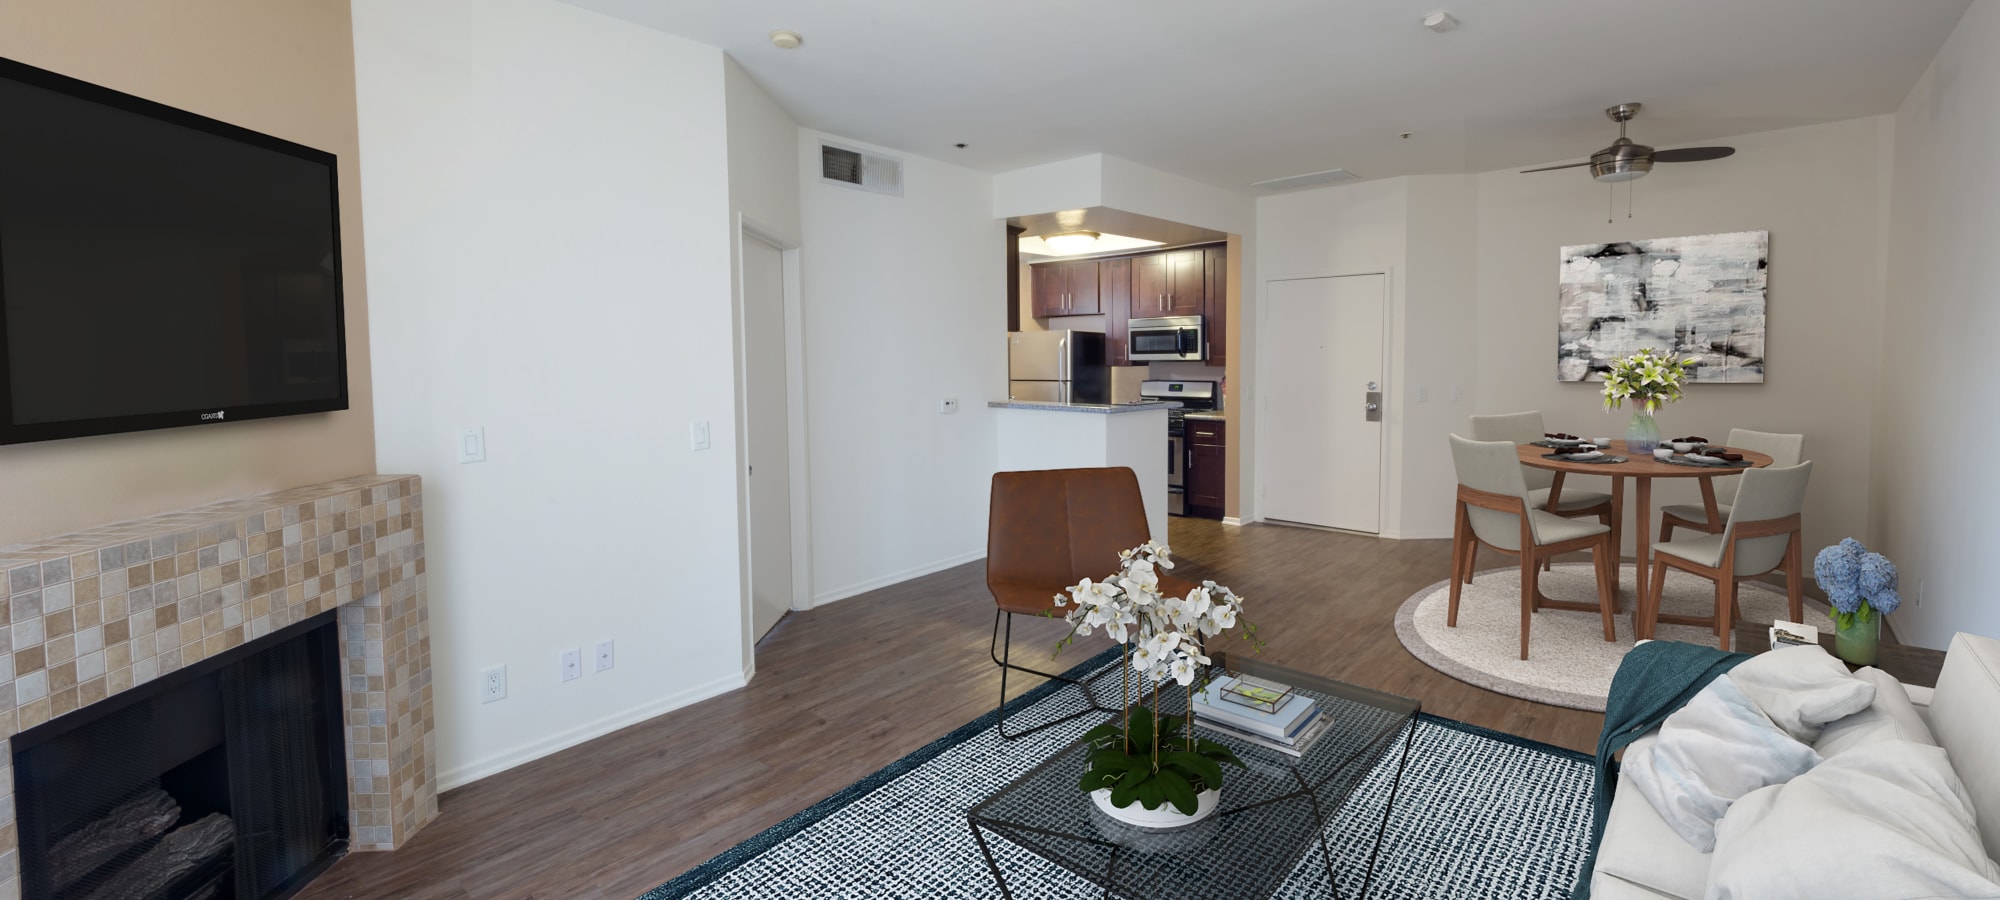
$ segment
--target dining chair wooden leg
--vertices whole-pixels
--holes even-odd
[[[1464,559],[1463,581],[1468,585],[1473,584],[1476,566],[1476,557],[1478,550],[1478,541],[1468,536],[1466,553]]]
[[[1617,640],[1614,619],[1616,600],[1616,583],[1612,567],[1612,553],[1608,532],[1604,539],[1593,552],[1595,558],[1600,612],[1606,641],[1613,642]]]
[[[1674,526],[1671,520],[1663,516],[1658,539],[1658,543],[1665,543],[1671,540]]]
[[[1662,561],[1655,561],[1652,576],[1652,583],[1646,597],[1641,599],[1635,612],[1636,638],[1650,639],[1655,636],[1659,611],[1659,599],[1662,594],[1668,566]],[[1645,576],[1642,571],[1640,577],[1642,582]]]
[[[1467,522],[1467,514],[1464,504],[1460,502],[1457,506],[1454,526],[1452,572],[1448,604],[1447,627],[1455,627],[1461,594],[1462,582],[1466,575],[1463,561],[1471,550]]]
[[[1537,562],[1532,545],[1528,544],[1521,547],[1521,588],[1520,659],[1526,661],[1529,657],[1529,638],[1532,616],[1535,604]]]
[[[1726,651],[1730,650],[1730,639],[1728,622],[1730,604],[1733,600],[1735,581],[1726,570],[1718,575],[1716,582],[1714,629],[1720,649]]]
[[[1790,621],[1803,623],[1803,592],[1804,570],[1801,534],[1793,531],[1788,544],[1788,563],[1785,574]]]

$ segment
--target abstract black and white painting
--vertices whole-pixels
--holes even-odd
[[[1610,361],[1645,348],[1699,360],[1692,372],[1692,381],[1714,383],[1762,383],[1765,379],[1766,300],[1769,232],[1756,231],[1562,247],[1559,299],[1558,381],[1601,381]]]

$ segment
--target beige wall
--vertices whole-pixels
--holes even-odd
[[[1846,537],[1868,538],[1874,398],[1880,376],[1885,267],[1882,239],[1893,122],[1889,117],[1873,117],[1718,140],[1739,150],[1730,160],[1663,167],[1636,185],[1634,217],[1627,219],[1620,189],[1615,222],[1606,223],[1607,188],[1574,171],[1524,175],[1508,170],[1477,176],[1477,413],[1540,410],[1551,429],[1622,437],[1631,411],[1604,412],[1596,383],[1558,383],[1555,378],[1556,280],[1560,246],[1598,242],[1759,230],[1770,232],[1767,379],[1763,384],[1697,384],[1657,418],[1665,435],[1697,434],[1721,441],[1732,427],[1805,435],[1805,456],[1816,463],[1804,513],[1807,555]],[[1657,504],[1700,502],[1694,483],[1680,479],[1653,492]]]
[[[93,525],[375,470],[351,31],[346,0],[176,0],[170,3],[107,2],[103,0],[14,0],[0,5],[0,55],[334,153],[339,157],[351,409],[337,413],[0,447],[0,545]]]

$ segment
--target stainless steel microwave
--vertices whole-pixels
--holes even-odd
[[[1128,324],[1128,358],[1135,362],[1168,361],[1196,361],[1206,359],[1207,351],[1203,330],[1203,319],[1199,316],[1179,316],[1175,317],[1141,318],[1131,319]]]

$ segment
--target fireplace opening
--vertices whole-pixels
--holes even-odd
[[[344,852],[348,843],[348,812],[341,698],[341,653],[335,613],[328,612],[16,735],[13,750],[22,896],[28,900],[271,900],[290,896]]]

